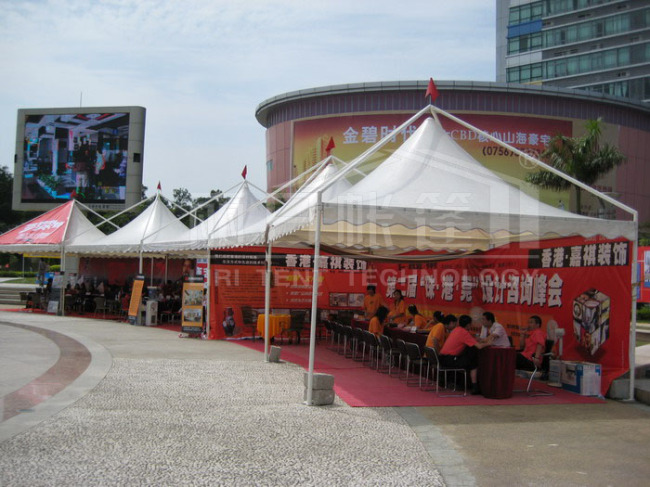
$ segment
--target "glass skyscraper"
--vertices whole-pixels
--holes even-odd
[[[650,0],[497,0],[497,82],[540,84],[588,90],[594,92],[621,96],[650,103]]]

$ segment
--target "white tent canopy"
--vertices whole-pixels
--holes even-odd
[[[267,241],[271,244],[302,244],[314,246],[314,258],[307,404],[311,404],[312,396],[319,269],[318,265],[321,245],[358,250],[375,254],[401,253],[410,249],[463,251],[486,249],[511,242],[573,236],[591,237],[599,234],[609,238],[624,237],[634,241],[637,233],[636,211],[563,174],[558,174],[580,188],[591,192],[632,215],[633,221],[603,220],[577,215],[545,204],[506,182],[487,169],[458,146],[446,133],[437,119],[437,112],[464,123],[434,107],[427,107],[396,129],[395,133],[427,113],[427,118],[410,139],[368,175],[350,188],[339,190],[341,183],[373,153],[389,140],[391,133],[347,165],[307,191],[309,195],[297,203],[288,202],[285,212],[290,218],[269,218]],[[267,264],[267,300],[264,313],[269,313],[270,268]],[[466,124],[470,128],[501,145],[505,144]],[[535,164],[556,173],[555,169],[533,159]],[[531,158],[516,149],[508,148],[522,157]],[[269,345],[265,341],[265,354]]]
[[[286,211],[287,218],[270,220],[269,240],[309,244],[314,242],[314,222],[318,192],[321,191],[322,211],[321,243],[328,246],[371,251],[375,253],[393,253],[411,250],[483,250],[512,241],[553,238],[580,235],[588,238],[599,234],[609,238],[623,236],[632,239],[635,232],[634,222],[597,219],[575,214],[543,203],[503,180],[475,160],[451,139],[436,119],[430,116],[405,143],[373,171],[352,187],[345,180],[346,168],[325,174],[309,190],[309,195]]]
[[[241,232],[244,228],[250,227],[259,222],[264,222],[270,213],[252,192],[247,181],[244,181],[231,199],[204,221],[194,227],[173,235],[167,240],[158,239],[154,242],[146,241],[144,247],[145,251],[170,252],[181,252],[191,250],[205,250],[217,246],[240,246]]]
[[[163,202],[159,194],[157,194],[151,204],[139,215],[125,226],[106,236],[91,243],[81,243],[69,246],[66,250],[73,253],[88,254],[121,255],[136,255],[141,253],[145,245],[157,242],[170,240],[175,236],[187,231],[187,227],[181,222],[176,217]]]

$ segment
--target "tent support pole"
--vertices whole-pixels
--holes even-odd
[[[143,255],[142,248],[140,249],[139,258],[139,269],[138,273],[141,275],[143,272]]]
[[[150,264],[150,285],[153,286],[154,268],[154,257],[151,257]]]
[[[60,312],[60,316],[65,316],[65,272],[65,245],[62,245],[61,252],[61,260],[60,271],[61,277],[59,302]]]
[[[639,288],[638,277],[638,213],[633,213],[633,220],[635,223],[635,230],[636,234],[633,240],[631,266],[631,288],[632,294],[631,317],[629,343],[629,365],[630,369],[629,390],[628,401],[634,401],[635,397],[635,370],[636,362],[635,358],[636,340],[637,302],[637,293]]]
[[[210,321],[211,313],[210,315],[211,307],[211,292],[210,279],[211,281],[210,268],[211,259],[210,256],[210,250],[208,247],[207,254],[207,259],[206,274],[204,277],[204,286],[206,286],[205,314],[204,319],[206,324],[205,329],[205,337],[209,339],[210,333],[210,328],[211,324]]]
[[[313,380],[315,356],[316,335],[317,315],[318,296],[320,261],[320,248],[321,230],[322,208],[322,191],[317,192],[317,200],[315,224],[314,252],[312,294],[312,301],[310,326],[309,359],[306,405],[310,406],[313,405]]]
[[[271,281],[272,265],[272,244],[270,241],[267,246],[266,253],[265,288],[264,329],[264,359],[267,363],[269,360],[269,345],[270,341],[269,332],[270,308]]]

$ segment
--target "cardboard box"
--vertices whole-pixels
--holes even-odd
[[[575,298],[573,305],[573,320],[574,336],[580,347],[586,350],[589,354],[594,355],[599,348],[604,344],[609,337],[609,322],[611,301],[609,297],[596,289],[588,289]]]
[[[552,385],[557,387],[561,387],[561,380],[562,360],[549,360],[549,368],[548,385]]]
[[[602,368],[600,364],[581,362],[571,362],[563,361],[561,364],[561,370],[560,374],[561,378],[562,388],[566,390],[586,396],[601,396],[601,384]]]

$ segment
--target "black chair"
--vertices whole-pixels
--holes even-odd
[[[364,357],[362,358],[362,362],[366,361],[365,360],[365,352],[367,348],[369,360],[368,364],[369,367],[378,369],[379,365],[380,350],[380,346],[379,341],[376,336],[372,333],[366,330],[362,330],[363,342],[363,349]]]
[[[353,351],[352,358],[354,360],[363,362],[365,357],[365,343],[363,334],[363,330],[359,328],[352,328],[351,346]],[[362,348],[362,352],[361,359],[358,358],[358,352],[360,347]]]
[[[392,371],[394,363],[394,357],[398,357],[398,363],[401,363],[401,352],[398,348],[394,347],[392,341],[388,336],[384,335],[380,335],[379,337],[382,355],[382,365],[387,363],[387,367],[384,369],[378,368],[378,371],[383,372],[387,372],[389,376],[392,376]],[[399,372],[399,366],[398,369]]]
[[[294,334],[296,338],[296,344],[300,345],[301,337],[302,333],[305,328],[305,323],[307,314],[307,310],[291,310],[290,313],[290,327],[286,329],[281,332],[281,337],[285,335],[289,338],[289,344],[292,344],[291,335]]]
[[[333,323],[328,320],[323,320],[321,323],[325,331],[323,338],[328,339],[329,339],[331,346],[334,335],[333,324]]]
[[[241,306],[241,310],[243,322],[242,327],[246,329],[250,330],[253,342],[256,338],[257,326],[257,320],[258,314],[252,307],[248,306]]]
[[[513,392],[521,393],[525,392],[529,397],[542,396],[553,396],[554,392],[537,389],[532,389],[532,383],[535,379],[539,380],[548,377],[549,365],[553,347],[556,344],[554,340],[547,339],[545,343],[545,349],[542,358],[542,362],[538,368],[535,363],[533,371],[525,370],[517,370],[516,373],[519,376],[528,380],[527,386],[525,390],[514,390]]]
[[[343,334],[341,329],[342,325],[334,321],[330,321],[331,329],[331,340],[329,349],[338,353],[341,353],[340,350],[341,343],[343,339]]]
[[[427,360],[427,364],[424,386],[421,386],[421,390],[429,390],[428,388],[429,384],[435,382],[434,377],[436,377],[437,367],[436,350],[432,347],[425,347],[423,351],[423,355]],[[431,381],[429,377],[431,373]]]
[[[398,376],[399,379],[402,380],[408,376],[404,375],[402,369],[402,359],[406,358],[408,353],[406,349],[406,342],[401,339],[396,339],[394,343],[398,351],[399,351],[400,357],[398,364],[399,373]]]
[[[436,371],[436,386],[435,390],[437,395],[440,397],[454,397],[461,396],[461,394],[440,394],[440,378],[442,373],[444,377],[444,387],[448,388],[449,384],[448,377],[449,373],[453,373],[454,393],[456,389],[458,381],[458,374],[461,374],[463,378],[464,388],[463,396],[467,396],[467,371],[462,368],[456,368],[442,365],[438,354],[434,348],[430,348],[430,350],[433,354]]]
[[[419,346],[415,343],[405,342],[406,356],[406,385],[410,386],[418,384],[421,389],[422,385],[422,379],[423,367],[428,364],[427,359],[423,358],[421,355]],[[410,377],[411,370],[415,375],[415,366],[418,370],[418,378],[416,379]]]
[[[353,350],[352,346],[353,334],[353,330],[351,326],[344,325],[340,324],[340,330],[342,338],[342,351],[339,351],[339,354],[343,354],[344,357],[349,358],[353,357]]]

